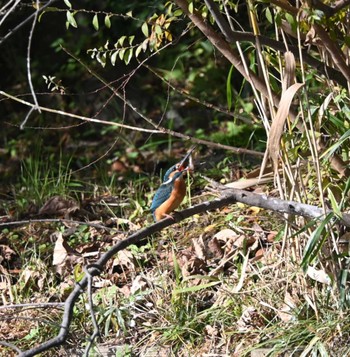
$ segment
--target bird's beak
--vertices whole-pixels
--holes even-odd
[[[193,164],[191,155],[194,150],[196,147],[197,146],[193,146],[188,152],[184,158],[178,163],[178,170],[181,171],[185,170],[186,169],[193,169]],[[188,160],[188,164],[187,166],[187,162]]]

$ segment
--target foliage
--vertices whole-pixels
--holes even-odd
[[[58,222],[35,222],[27,226],[2,226],[1,231],[1,290],[4,303],[64,301],[71,290],[73,281],[81,279],[84,267],[126,234],[149,223],[147,210],[159,180],[157,176],[183,154],[183,139],[190,137],[199,143],[197,151],[200,173],[221,182],[237,184],[241,177],[257,180],[262,163],[247,156],[235,156],[219,148],[219,144],[261,152],[265,150],[275,164],[266,168],[266,176],[276,183],[257,188],[265,193],[324,207],[325,214],[318,220],[285,217],[240,205],[204,215],[165,231],[143,247],[133,247],[117,257],[94,285],[93,297],[95,312],[103,340],[120,344],[128,353],[177,355],[224,354],[248,355],[254,349],[268,348],[271,354],[290,353],[298,350],[319,355],[348,355],[349,263],[348,234],[339,219],[349,208],[350,99],[347,91],[350,78],[348,62],[349,38],[345,19],[349,11],[346,3],[327,2],[233,1],[190,1],[86,2],[82,4],[65,0],[42,9],[35,27],[30,57],[26,58],[22,50],[27,47],[28,29],[22,26],[0,42],[1,91],[15,95],[17,100],[34,101],[27,79],[30,74],[42,112],[35,109],[27,116],[28,108],[1,96],[1,116],[5,129],[1,135],[0,172],[3,184],[0,193],[1,224],[17,219],[43,219],[58,218]],[[12,326],[6,315],[2,314],[2,334],[16,337],[24,349],[55,335],[58,329],[56,309],[47,313],[22,311],[14,319],[22,322]],[[93,328],[85,300],[81,299],[74,308],[75,316],[68,346],[85,346]],[[4,9],[0,24],[5,35],[33,13],[36,5],[22,3],[12,10]],[[200,202],[213,195],[203,187],[208,182],[196,176],[192,185],[192,194],[185,200],[184,205]],[[97,119],[93,122],[77,122],[64,113]],[[115,122],[129,127],[107,127],[105,122]],[[63,218],[86,222],[77,227]],[[108,228],[104,230],[94,226],[95,222]]]

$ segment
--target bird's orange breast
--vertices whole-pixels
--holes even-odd
[[[181,176],[180,178],[179,178],[175,180],[173,189],[169,198],[164,202],[156,209],[154,213],[157,221],[160,220],[173,211],[180,205],[184,198],[186,194],[186,186],[185,182]]]

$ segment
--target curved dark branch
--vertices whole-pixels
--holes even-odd
[[[115,254],[133,244],[142,243],[146,238],[159,231],[196,214],[217,209],[239,202],[249,205],[271,210],[276,212],[302,216],[317,220],[324,218],[324,213],[322,209],[318,207],[293,201],[287,201],[238,189],[222,189],[222,197],[193,206],[178,213],[175,213],[173,218],[166,218],[152,225],[134,233],[124,240],[120,241],[98,259],[96,263],[90,266],[89,273],[92,276],[97,276],[102,272],[106,264]],[[52,339],[36,347],[21,353],[19,357],[30,357],[54,347],[61,345],[66,341],[73,315],[73,311],[74,305],[79,297],[87,287],[89,278],[86,274],[81,281],[76,283],[74,289],[65,302],[65,309],[59,334]],[[350,214],[343,214],[340,222],[344,225],[350,227]]]

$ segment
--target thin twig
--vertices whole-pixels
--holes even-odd
[[[10,305],[6,305],[0,306],[0,310],[12,309],[25,308],[49,308],[56,307],[60,308],[64,306],[64,303],[58,302],[51,302],[46,303],[29,303]]]
[[[25,25],[35,16],[43,11],[52,4],[58,0],[52,0],[43,5],[38,9],[37,9],[36,13],[34,13],[29,16],[23,21],[19,24],[13,29],[8,31],[8,32],[5,36],[0,39],[0,45],[8,39],[20,29]]]
[[[36,0],[36,12],[35,10],[32,26],[29,35],[28,39],[27,54],[26,63],[27,61],[27,73],[28,81],[30,89],[35,106],[31,108],[26,117],[20,126],[20,129],[23,129],[29,117],[33,110],[38,110],[40,114],[41,112],[38,102],[37,97],[35,93],[32,81],[31,70],[31,48],[33,35],[35,28],[38,16],[39,4],[39,0]]]
[[[81,225],[86,225],[94,228],[99,229],[110,231],[115,230],[112,228],[106,227],[106,226],[94,223],[81,221],[77,221],[68,219],[30,219],[28,220],[12,221],[0,223],[0,227],[15,226],[26,225],[36,223],[67,223]]]
[[[42,111],[44,111],[73,118],[80,120],[101,124],[114,126],[136,131],[152,133],[171,135],[177,137],[190,141],[192,143],[205,145],[211,147],[215,147],[220,149],[227,150],[233,152],[237,154],[244,154],[261,157],[264,156],[264,153],[249,149],[239,148],[221,144],[206,140],[195,138],[188,135],[171,130],[161,127],[158,129],[147,129],[114,122],[111,122],[94,118],[91,118],[50,108],[39,106]],[[33,107],[33,104],[18,98],[3,91],[0,91],[0,95],[2,95],[8,98],[27,106]],[[143,118],[147,118],[147,121],[152,121],[141,113],[127,100],[127,105],[134,111]],[[154,122],[153,124],[157,126]]]
[[[0,27],[5,20],[17,6],[21,1],[22,0],[16,0],[15,2],[10,9],[8,9],[2,18],[0,22]],[[10,6],[10,5],[12,1],[10,1],[0,9],[0,12],[4,12],[5,11],[6,7]]]

